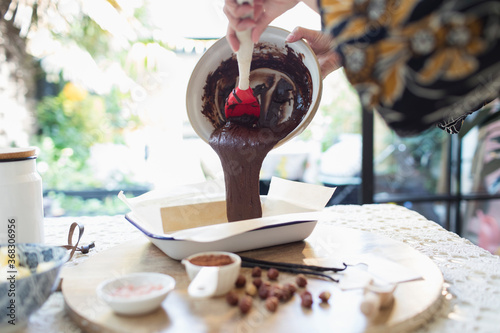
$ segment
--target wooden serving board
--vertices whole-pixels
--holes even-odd
[[[229,306],[223,297],[204,299],[191,299],[187,293],[189,280],[181,263],[168,257],[145,238],[124,244],[95,255],[80,265],[63,270],[62,289],[69,313],[79,326],[89,332],[300,332],[401,332],[411,330],[427,321],[441,304],[442,297],[443,279],[441,272],[430,259],[405,244],[367,232],[319,224],[305,241],[240,253],[245,256],[268,260],[301,263],[324,258],[341,258],[358,254],[371,253],[399,263],[421,274],[423,279],[399,284],[395,292],[395,301],[392,307],[382,311],[374,320],[368,320],[359,310],[362,297],[362,289],[344,291],[334,282],[309,277],[307,289],[313,294],[314,304],[310,310],[300,306],[300,297],[296,295],[286,303],[280,303],[277,313],[270,313],[257,295],[254,299],[252,310],[246,315],[241,314],[238,308]],[[157,311],[143,316],[131,317],[115,315],[108,306],[97,297],[96,288],[101,281],[130,273],[144,271],[167,273],[176,279],[176,286]],[[328,304],[321,304],[317,297],[324,290],[330,291],[332,296]],[[277,280],[281,284],[294,281],[296,276],[282,272]],[[251,269],[242,267],[242,272],[250,282]],[[267,280],[264,270],[263,280]]]

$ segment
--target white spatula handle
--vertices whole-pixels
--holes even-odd
[[[251,39],[251,29],[243,31],[237,31],[236,34],[237,37],[240,42],[240,47],[237,53],[237,57],[239,73],[239,81],[238,88],[242,90],[247,90],[249,87],[249,82],[250,70],[253,52],[254,45]],[[253,6],[253,0],[237,0],[237,3],[241,5],[241,4],[248,3]],[[253,14],[246,17],[253,17]]]

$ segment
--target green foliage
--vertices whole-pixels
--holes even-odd
[[[84,16],[79,20],[72,22],[70,30],[66,36],[61,36],[65,40],[76,42],[81,48],[87,50],[94,59],[105,57],[110,54],[110,42],[109,33],[105,31],[93,20],[87,16]]]
[[[323,103],[317,112],[311,125],[301,134],[300,138],[305,141],[310,140],[314,137],[321,137],[321,151],[324,152],[339,140],[339,135],[347,133],[361,133],[361,106],[357,92],[347,80],[344,73],[340,70],[327,77],[324,81],[323,96],[331,100],[327,103]],[[312,131],[322,131],[321,135],[313,134]]]
[[[59,189],[63,190],[74,189],[81,189],[98,187],[102,185],[93,178],[91,170],[85,167],[86,158],[75,156],[71,148],[58,149],[55,145],[53,139],[49,137],[38,136],[32,140],[32,144],[40,148],[40,153],[37,160],[38,168],[43,180],[43,185],[45,189]]]
[[[53,97],[52,96],[44,97],[41,102],[37,105],[37,116],[39,127],[39,136],[50,138],[55,149],[54,157],[61,158],[65,149],[71,149],[74,159],[77,163],[77,170],[81,170],[89,154],[89,149],[93,143],[104,142],[107,134],[104,130],[106,123],[106,118],[102,110],[103,107],[101,98],[97,96],[91,96],[81,101],[74,102],[67,100],[62,93],[57,96]]]
[[[50,216],[56,216],[60,215],[71,216],[88,216],[109,215],[126,214],[129,210],[123,202],[115,196],[110,196],[106,197],[102,200],[96,198],[86,199],[76,196],[68,196],[62,193],[49,192],[47,198],[50,203],[51,211],[45,213]]]
[[[79,189],[104,187],[105,185],[94,179],[92,172],[87,165],[87,161],[90,155],[90,148],[97,143],[120,143],[124,140],[121,134],[124,129],[137,127],[140,123],[137,117],[127,117],[122,114],[120,105],[122,96],[115,90],[110,94],[105,96],[99,96],[90,94],[68,82],[62,91],[56,96],[46,96],[37,105],[36,112],[39,129],[37,135],[32,138],[32,144],[39,147],[41,152],[38,163],[42,165],[41,171],[45,188],[58,189]]]
[[[341,134],[350,133],[361,133],[361,108],[348,108],[342,107],[342,104],[333,103],[321,108],[321,111],[325,117],[329,117],[329,120],[324,137],[321,143],[323,152],[325,151],[338,141]]]
[[[392,131],[387,137],[391,139],[391,144],[396,147],[404,146],[405,158],[399,163],[392,158],[385,165],[387,167],[386,172],[397,172],[402,167],[401,163],[411,163],[413,167],[426,176],[425,177],[429,189],[434,187],[435,178],[431,174],[434,170],[439,170],[441,161],[443,154],[443,149],[446,145],[446,141],[450,139],[449,134],[442,130],[437,128],[432,128],[416,136],[406,137],[400,137]],[[383,169],[384,165],[379,165],[379,169]]]
[[[117,87],[112,88],[110,93],[98,95],[87,92],[97,89],[85,65],[79,66],[69,62],[56,60],[46,65],[40,61],[41,69],[48,71],[43,76],[63,89],[54,96],[44,96],[37,102],[36,113],[38,130],[36,135],[30,138],[31,144],[40,148],[37,164],[45,189],[64,190],[80,190],[102,188],[108,188],[113,186],[138,187],[135,183],[119,172],[112,176],[110,180],[98,180],[88,165],[92,145],[103,143],[124,144],[124,134],[142,125],[138,115],[131,113],[125,106],[131,95],[122,93]],[[57,59],[72,59],[67,52],[71,52],[92,64],[103,76],[110,75],[108,70],[122,66],[116,71],[136,80],[133,74],[127,71],[127,57],[134,44],[147,44],[151,39],[153,28],[149,24],[146,6],[144,2],[117,2],[112,0],[93,3],[92,8],[86,7],[85,1],[71,3],[71,7],[59,12],[62,7],[51,6],[49,11],[37,1],[22,5],[24,11],[16,9],[15,14],[25,12],[30,5],[34,16],[16,15],[15,20],[17,24],[30,28],[34,33],[27,34],[27,39],[36,38],[43,47],[34,47],[30,51],[35,58],[43,59],[55,55]],[[106,214],[105,208],[115,206],[105,201],[98,204],[99,200],[85,200],[52,194],[51,201],[67,212],[76,212],[80,209],[79,214],[90,214],[93,210]],[[144,73],[147,65],[146,59],[142,68],[135,68],[135,72]],[[75,82],[81,82],[86,88],[78,87]],[[114,10],[111,16],[106,10]],[[131,32],[120,35],[121,31]],[[69,78],[75,81],[64,82]],[[65,73],[68,68],[71,73]],[[109,212],[117,210],[110,208]]]

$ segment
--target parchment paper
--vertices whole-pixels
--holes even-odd
[[[226,215],[225,192],[223,181],[210,181],[202,183],[183,186],[175,189],[152,191],[134,198],[126,198],[121,191],[118,197],[126,203],[135,215],[140,218],[141,222],[147,224],[157,232],[169,234],[177,231],[214,225],[228,224]],[[261,223],[255,223],[260,227],[267,222],[266,217],[321,211],[329,201],[334,192],[335,188],[286,180],[274,176],[271,180],[269,194],[262,197],[263,221],[253,220]],[[230,222],[232,230],[237,230],[236,225],[231,225],[240,221]],[[302,219],[306,219],[308,215],[300,214]],[[274,218],[272,223],[277,223]],[[315,218],[312,214],[311,219]]]

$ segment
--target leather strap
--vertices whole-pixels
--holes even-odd
[[[68,245],[61,246],[69,250],[71,250],[70,255],[68,261],[72,258],[75,252],[75,251],[79,251],[84,254],[89,253],[90,249],[95,247],[95,245],[94,241],[93,241],[87,245],[82,246],[78,246],[82,236],[83,236],[84,230],[84,225],[77,222],[73,222],[70,227],[68,235]],[[78,236],[75,244],[73,246],[73,239],[76,228],[78,228]]]
[[[68,244],[61,247],[71,251],[69,256],[68,261],[70,261],[77,250],[84,254],[89,253],[90,249],[95,247],[95,243],[93,241],[87,245],[82,246],[78,246],[82,236],[84,232],[84,225],[77,222],[73,222],[70,227],[68,235]],[[78,228],[78,236],[75,244],[73,246],[73,238],[76,228]],[[63,278],[61,278],[58,285],[56,286],[55,291],[61,291],[62,283]]]

